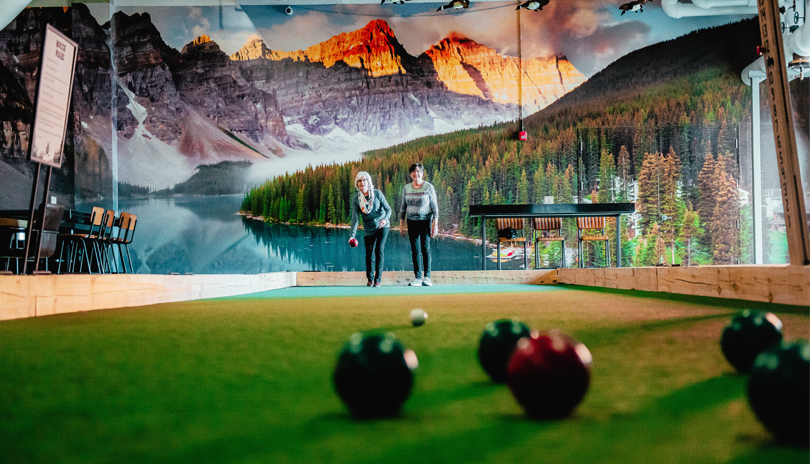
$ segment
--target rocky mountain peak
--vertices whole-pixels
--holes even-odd
[[[118,69],[119,75],[125,75],[138,69],[159,65],[161,63],[171,63],[178,54],[176,50],[170,47],[163,41],[159,32],[153,24],[149,13],[135,14],[129,16],[119,11],[114,14],[113,19],[116,25],[115,30],[116,65]]]
[[[266,46],[262,38],[257,34],[253,34],[248,39],[244,46],[238,51],[230,56],[231,60],[238,61],[245,61],[262,58],[272,59],[272,53]]]
[[[376,19],[369,22],[363,29],[370,31],[373,33],[379,33],[389,37],[396,39],[393,31],[390,27],[387,22],[381,19]]]
[[[470,57],[474,55],[499,55],[495,50],[480,44],[459,33],[454,32],[447,37],[443,39],[437,44],[429,48],[425,53],[432,57],[438,57],[442,56],[447,57],[451,56],[462,57]]]
[[[116,34],[115,38],[116,42],[127,36],[136,33],[136,32],[143,36],[152,35],[161,36],[152,22],[149,13],[134,13],[131,16],[119,11],[113,14],[113,20],[116,26]]]
[[[427,56],[433,63],[439,78],[451,91],[463,94],[476,96],[500,103],[523,104],[528,111],[533,112],[546,106],[583,82],[585,78],[563,57],[553,57],[524,59],[502,55],[495,50],[457,33],[453,33],[424,52],[423,56]]]
[[[194,53],[200,53],[221,52],[218,44],[210,39],[210,37],[206,35],[201,35],[183,47],[181,54]]]
[[[288,52],[263,50],[258,54],[257,44],[251,44],[251,40],[238,52],[231,59],[253,59],[262,57],[274,60],[291,59],[295,61],[307,61],[313,63],[320,63],[328,69],[340,61],[351,67],[365,69],[371,77],[377,77],[395,74],[406,74],[405,62],[412,59],[397,40],[391,28],[384,20],[376,19],[357,30],[336,35],[325,41],[302,50]]]

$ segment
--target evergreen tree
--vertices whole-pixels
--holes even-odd
[[[682,161],[682,178],[689,179],[693,178],[694,172],[694,159],[692,155],[691,144],[691,126],[689,118],[686,114],[682,114],[679,119],[678,123],[679,125],[678,129],[679,139],[678,141],[680,153],[680,157]]]
[[[614,164],[614,156],[607,150],[602,150],[600,159],[599,176],[599,189],[597,194],[599,203],[611,203],[614,199],[613,188],[616,170]]]
[[[392,227],[398,223],[399,211],[400,205],[398,195],[398,189],[396,185],[387,178],[385,183],[385,187],[384,194],[392,209],[391,222],[392,220]]]
[[[707,248],[711,248],[711,239],[713,232],[711,227],[712,217],[714,213],[717,189],[716,184],[716,176],[715,161],[711,153],[707,153],[698,178],[698,188],[700,196],[697,205],[697,209],[698,215],[703,222],[703,226],[707,233],[702,237],[701,244]]]
[[[623,216],[620,217],[622,243],[621,246],[622,253],[621,266],[626,267],[631,267],[635,257],[636,242],[635,239],[631,239],[630,234],[629,219]]]
[[[637,179],[638,189],[637,210],[641,218],[642,229],[646,231],[650,227],[652,223],[657,223],[661,221],[661,198],[662,194],[663,168],[664,161],[663,156],[659,153],[646,153],[643,160],[642,166]]]
[[[536,171],[533,177],[533,203],[538,204],[542,204],[544,201],[544,197],[546,193],[545,180],[544,170],[541,164]]]
[[[672,146],[664,161],[662,180],[661,215],[660,231],[664,239],[669,243],[672,248],[672,253],[674,256],[675,250],[676,226],[681,223],[682,215],[682,206],[678,186],[678,182],[680,178],[680,161]]]
[[[753,229],[752,208],[750,204],[746,204],[741,207],[740,216],[740,230],[739,228],[740,238],[740,260],[742,264],[753,264],[755,260],[753,245]]]
[[[544,196],[555,196],[555,193],[559,190],[560,186],[558,184],[557,171],[556,166],[552,163],[548,163],[546,167],[545,178],[546,191],[544,192]],[[559,200],[555,197],[554,200],[555,203],[559,203]]]
[[[440,210],[440,218],[443,218],[444,230],[449,230],[453,229],[454,224],[453,219],[458,217],[455,205],[456,203],[455,199],[456,195],[452,187],[448,187],[445,194],[446,202],[444,209]]]
[[[554,178],[554,182],[553,186],[552,195],[554,198],[554,203],[565,203],[567,202],[563,199],[564,195],[565,186],[566,182],[563,174],[556,174]]]
[[[631,198],[631,194],[630,190],[632,183],[631,184],[630,172],[631,166],[629,153],[623,144],[620,149],[617,169],[617,173],[619,180],[619,193],[617,201],[622,202],[628,202]]]
[[[279,221],[282,222],[287,222],[288,220],[288,203],[286,198],[281,196],[279,204]]]
[[[298,198],[296,221],[297,223],[302,224],[308,221],[308,212],[306,207],[305,184],[300,187]]]
[[[636,267],[654,266],[657,262],[655,247],[658,235],[658,227],[657,223],[653,223],[645,232],[645,233],[638,243],[638,247],[636,251],[636,259],[634,263]]]
[[[576,180],[573,166],[569,164],[565,170],[563,177],[563,183],[562,188],[560,192],[561,197],[561,201],[559,203],[573,203],[573,193],[575,190],[574,184]]]
[[[337,196],[335,202],[336,209],[335,214],[335,224],[344,224],[350,221],[350,216],[347,218],[346,208],[344,200],[342,196]]]
[[[703,233],[700,227],[700,219],[698,213],[692,209],[691,204],[687,204],[683,217],[682,225],[680,229],[679,240],[683,245],[680,252],[681,262],[685,261],[686,266],[691,266],[693,257],[693,241]]]
[[[731,177],[726,175],[722,166],[718,173],[718,179],[719,187],[712,220],[712,254],[715,264],[735,265],[735,258],[739,257],[738,245],[739,241],[739,231],[738,227],[739,217],[739,197],[735,183]]]
[[[326,221],[326,204],[327,188],[321,188],[320,193],[320,198],[318,212],[317,222],[323,225]]]
[[[517,204],[526,204],[530,203],[529,198],[529,184],[527,179],[527,175],[525,169],[521,173],[520,178],[517,185]]]
[[[464,190],[464,196],[462,204],[462,219],[460,225],[462,235],[473,237],[477,232],[474,222],[476,221],[469,217],[469,206],[473,204],[474,199],[473,195],[474,191],[474,183],[475,179],[474,177],[467,182],[467,186]]]
[[[656,264],[662,265],[668,263],[669,256],[667,252],[667,244],[663,236],[662,237],[659,233],[656,237],[654,244],[654,255],[656,260]]]
[[[338,222],[337,210],[335,198],[335,190],[334,186],[330,185],[326,188],[327,192],[327,222],[334,224],[337,224]]]

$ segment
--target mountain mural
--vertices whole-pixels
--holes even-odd
[[[204,34],[177,50],[165,43],[148,13],[133,14],[115,13],[111,24],[99,25],[83,4],[70,8],[27,9],[0,34],[0,91],[17,96],[2,99],[5,106],[0,123],[0,159],[8,163],[23,163],[34,95],[39,43],[44,23],[54,23],[80,44],[74,100],[72,141],[76,158],[97,168],[77,174],[77,195],[89,197],[100,185],[110,184],[110,154],[115,144],[119,157],[119,182],[154,189],[165,189],[191,178],[198,166],[231,161],[272,162],[288,155],[353,150],[357,155],[364,150],[389,146],[418,137],[514,120],[545,107],[586,80],[563,55],[525,60],[499,54],[493,49],[455,33],[416,56],[409,55],[387,22],[379,18],[352,32],[344,32],[300,51],[270,50],[260,36],[252,36],[239,51],[228,56],[217,43]],[[115,45],[115,87],[111,85],[110,41]],[[109,41],[111,28],[116,35]]]
[[[241,209],[270,222],[309,224],[348,223],[352,211],[335,191],[350,186],[357,171],[371,172],[390,204],[399,204],[409,164],[419,159],[437,192],[440,232],[480,238],[482,223],[469,215],[471,205],[543,203],[550,196],[555,203],[588,203],[635,202],[637,214],[621,221],[622,266],[686,265],[751,263],[754,259],[751,211],[751,119],[751,89],[740,80],[740,71],[757,57],[758,25],[756,18],[713,28],[694,31],[673,40],[638,49],[613,62],[576,89],[523,121],[528,140],[520,141],[514,135],[519,126],[513,123],[425,138],[365,153],[364,159],[339,166],[323,166],[294,172],[249,190]],[[797,140],[807,140],[810,83],[796,79],[791,85],[797,119]],[[772,230],[765,246],[771,262],[785,262],[784,235]],[[774,161],[762,163],[763,185],[779,186]],[[587,266],[604,264],[604,252],[596,246],[591,254],[575,256]],[[539,249],[540,262],[555,263],[561,259],[558,245]],[[762,155],[775,160],[773,140],[762,143]],[[574,221],[563,221],[564,236],[577,236]],[[483,77],[467,87],[471,91],[485,89]],[[488,237],[496,236],[493,220],[485,224]],[[779,222],[777,217],[765,217],[766,229]],[[433,48],[450,50],[449,39]]]
[[[514,57],[504,56],[491,49],[463,36],[456,34],[445,39],[425,52],[432,62],[437,71],[439,78],[451,91],[462,94],[478,96],[485,99],[504,104],[522,104],[528,113],[533,113],[547,106],[585,81],[585,79],[564,56],[541,59],[537,58],[524,60]]]

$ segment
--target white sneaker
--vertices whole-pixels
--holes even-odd
[[[422,286],[423,282],[421,278],[416,278],[407,285],[412,286]]]
[[[432,286],[432,283],[430,278],[429,277],[425,277],[422,281],[422,285],[425,286]]]

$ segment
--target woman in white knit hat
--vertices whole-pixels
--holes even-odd
[[[360,217],[362,217],[364,229],[364,237],[366,253],[366,273],[368,280],[367,286],[381,287],[381,278],[384,265],[384,249],[390,228],[390,218],[392,210],[385,197],[381,191],[373,188],[371,176],[366,171],[360,171],[355,178],[355,185],[358,193],[352,196],[351,203],[351,209],[352,213],[350,242],[355,239]]]

